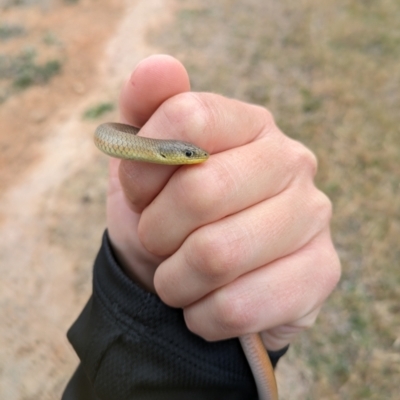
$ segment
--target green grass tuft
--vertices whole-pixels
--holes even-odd
[[[13,57],[9,56],[0,55],[0,79],[9,80],[13,83],[10,84],[16,89],[24,89],[32,85],[43,84],[47,83],[50,79],[61,71],[61,63],[57,60],[50,60],[42,64],[35,63],[36,54],[34,50],[28,49]]]
[[[113,103],[107,102],[103,102],[93,106],[84,112],[83,117],[85,119],[96,119],[109,112],[114,110],[115,106]]]
[[[10,24],[4,23],[0,23],[0,40],[4,41],[7,40],[24,35],[26,33],[24,28],[20,25]]]
[[[59,73],[61,69],[61,63],[57,60],[50,60],[42,65],[38,65],[33,63],[28,63],[20,66],[20,67],[16,72],[15,77],[13,81],[13,86],[19,89],[23,89],[35,84],[42,84],[46,83],[55,75]]]

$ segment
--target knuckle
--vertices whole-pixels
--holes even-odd
[[[237,336],[244,333],[254,325],[255,321],[255,317],[251,311],[252,309],[248,299],[251,296],[247,296],[246,293],[238,293],[236,289],[232,290],[225,290],[216,300],[216,306],[215,313],[220,330],[224,332],[229,336]]]
[[[205,102],[201,100],[200,96],[194,93],[189,92],[177,95],[166,101],[162,106],[162,110],[167,120],[174,128],[176,130],[183,134],[187,134],[189,132],[193,132],[202,133],[209,125],[213,123],[213,114]]]
[[[258,116],[249,123],[255,122],[257,125],[253,128],[259,129],[258,121],[263,121],[262,130],[261,128],[260,134],[264,135],[274,133],[274,134],[278,133],[278,134],[283,136],[276,124],[275,119],[273,115],[270,110],[262,106],[258,105],[252,104],[252,112],[253,110],[252,116]]]
[[[333,247],[328,257],[329,261],[327,265],[325,276],[325,280],[327,288],[327,293],[329,293],[335,288],[339,281],[341,276],[341,265],[340,260],[337,253]]]
[[[215,284],[228,281],[234,274],[241,262],[245,250],[242,241],[227,231],[222,235],[214,232],[209,228],[198,234],[197,240],[193,244],[189,252],[193,258],[192,261],[193,268],[196,269],[201,278],[207,282],[211,282]]]
[[[291,154],[291,158],[293,167],[296,171],[301,170],[306,170],[310,172],[312,176],[315,176],[318,166],[318,162],[316,157],[314,153],[306,147],[298,142],[294,141],[293,140],[293,144]]]
[[[334,289],[338,283],[340,279],[341,275],[341,267],[339,259],[333,250],[329,255],[325,256],[324,264],[319,269],[319,274],[314,277],[318,285],[315,292],[316,294],[314,299],[313,299],[316,305],[320,305],[327,299]]]
[[[339,281],[341,276],[341,265],[339,257],[335,249],[330,236],[329,229],[325,229],[325,231],[321,233],[311,245],[311,253],[308,253],[312,256],[309,261],[310,268],[309,270],[313,278],[315,290],[309,292],[312,297],[316,306],[321,305],[331,293]]]
[[[262,111],[264,114],[265,126],[269,128],[269,130],[276,127],[276,124],[275,119],[273,115],[270,110],[266,109],[268,108],[261,107]]]
[[[324,226],[329,222],[332,216],[332,204],[330,200],[324,193],[319,190],[316,190],[316,193],[314,197],[313,212],[316,217],[320,222],[321,220],[321,225]]]

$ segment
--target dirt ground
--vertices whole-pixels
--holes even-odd
[[[9,400],[48,399],[59,399],[66,382],[78,364],[78,359],[67,342],[65,334],[89,297],[91,290],[91,268],[105,225],[105,195],[107,171],[107,160],[94,147],[92,141],[93,130],[99,122],[82,118],[87,110],[102,102],[116,103],[120,85],[138,61],[158,51],[146,43],[145,36],[147,30],[153,23],[161,23],[169,14],[167,3],[159,0],[125,2],[121,0],[103,1],[82,0],[78,2],[62,2],[40,1],[17,5],[0,3],[1,22],[7,21],[8,27],[23,21],[26,34],[0,43],[2,52],[11,57],[28,46],[35,48],[40,58],[57,57],[62,60],[62,72],[45,85],[34,85],[23,91],[11,92],[0,106],[0,190],[1,194],[0,223],[0,270],[0,398]],[[116,111],[107,113],[106,118],[114,121],[119,117]],[[42,40],[50,35],[53,39],[50,44]]]
[[[313,0],[269,2],[230,0],[132,0],[0,0],[0,393],[0,398],[10,400],[57,399],[79,361],[64,336],[91,293],[91,268],[105,225],[105,201],[107,159],[94,148],[92,137],[95,127],[104,120],[118,120],[117,103],[119,88],[137,62],[148,55],[161,52],[176,55],[189,69],[194,89],[213,91],[270,107],[283,131],[311,147],[320,160],[318,183],[334,203],[333,235],[345,270],[337,290],[325,306],[316,327],[299,338],[278,366],[278,382],[282,399],[397,399],[400,369],[399,246],[400,224],[399,115],[400,94],[398,17],[400,10],[397,0],[353,2],[346,0],[320,2]]]

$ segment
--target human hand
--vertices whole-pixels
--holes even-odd
[[[118,260],[129,275],[147,289],[157,293],[167,305],[183,308],[186,323],[189,329],[208,340],[218,340],[260,331],[264,343],[269,350],[277,350],[287,345],[297,333],[313,324],[323,302],[336,285],[340,275],[340,264],[331,240],[329,226],[332,206],[326,196],[315,187],[313,180],[316,170],[316,157],[301,144],[285,136],[275,124],[272,115],[263,108],[207,93],[190,93],[189,79],[184,68],[177,60],[167,56],[153,56],[140,63],[123,89],[120,101],[123,122],[142,128],[140,135],[157,138],[184,140],[196,144],[212,154],[209,160],[202,164],[178,167],[117,160],[111,160],[107,213],[109,237]]]

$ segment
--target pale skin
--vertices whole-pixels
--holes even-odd
[[[306,147],[283,134],[276,125],[270,112],[261,107],[225,98],[215,94],[190,92],[189,76],[182,64],[170,56],[160,55],[147,58],[138,65],[122,90],[120,99],[121,121],[142,128],[140,135],[156,138],[185,140],[210,151],[211,157],[203,164],[175,167],[112,159],[110,163],[110,177],[107,206],[107,215],[109,236],[118,260],[128,275],[146,289],[159,295],[166,304],[183,309],[186,323],[189,329],[209,341],[220,340],[260,331],[266,349],[277,350],[289,344],[299,332],[313,325],[323,303],[337,283],[340,276],[340,264],[330,236],[331,203],[327,197],[314,186],[314,178],[317,168],[316,157]]]

